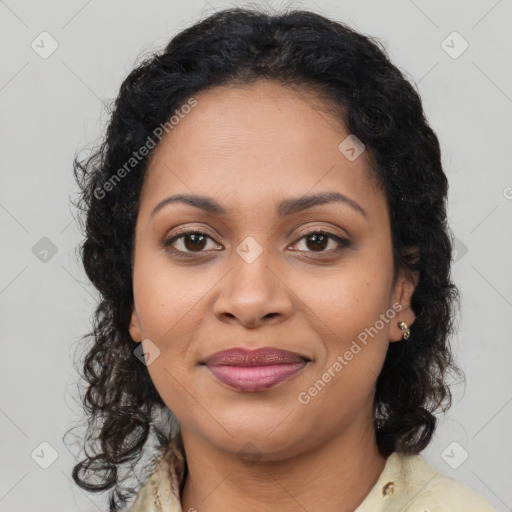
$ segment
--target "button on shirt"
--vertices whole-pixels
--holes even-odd
[[[440,473],[434,468],[420,455],[403,455],[395,452],[388,457],[384,468],[378,480],[364,500],[354,512],[496,512],[481,495],[454,479]],[[180,434],[178,434],[164,450],[155,459],[156,464],[146,483],[140,488],[130,512],[183,512],[180,503],[180,489],[185,473],[185,458]]]

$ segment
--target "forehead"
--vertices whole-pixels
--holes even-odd
[[[327,190],[340,192],[361,203],[379,206],[376,202],[383,201],[382,193],[374,186],[370,171],[371,159],[367,151],[354,160],[348,159],[339,147],[350,135],[343,121],[341,109],[328,105],[308,89],[293,88],[266,81],[259,81],[248,85],[216,87],[194,95],[197,103],[162,139],[155,150],[147,172],[141,202],[143,206],[146,198],[153,204],[173,193],[192,193],[216,197],[222,202],[244,209],[261,207],[263,199],[273,202],[282,197],[295,197]]]

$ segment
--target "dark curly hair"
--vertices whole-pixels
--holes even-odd
[[[137,161],[127,176],[119,180],[119,171],[159,128],[195,94],[215,86],[247,84],[262,79],[313,91],[339,114],[351,133],[360,138],[372,158],[371,174],[385,196],[390,213],[395,275],[400,267],[420,276],[410,303],[416,317],[408,343],[390,343],[383,368],[377,380],[375,402],[375,429],[379,451],[386,456],[393,452],[418,453],[430,443],[436,424],[435,411],[452,405],[447,379],[449,372],[462,373],[454,363],[449,343],[460,295],[450,276],[452,236],[446,217],[447,179],[442,169],[438,139],[425,118],[418,92],[392,63],[380,42],[318,14],[300,9],[271,14],[260,8],[233,8],[220,11],[175,35],[163,51],[150,54],[124,79],[113,107],[105,137],[89,158],[74,158],[74,174],[80,189],[77,205],[85,238],[79,252],[87,275],[101,296],[94,314],[92,331],[83,338],[93,338],[84,359],[82,376],[88,386],[81,399],[88,417],[85,456],[73,469],[73,480],[82,488],[92,492],[110,490],[110,511],[116,511],[136,490],[124,485],[124,477],[140,462],[150,439],[156,438],[159,450],[170,442],[172,416],[153,385],[145,365],[134,356],[134,344],[128,329],[133,305],[132,272],[135,227],[142,184],[153,150]]]

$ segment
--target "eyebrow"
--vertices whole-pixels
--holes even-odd
[[[333,192],[325,192],[321,193],[283,200],[277,206],[276,211],[279,218],[283,218],[313,207],[330,203],[341,203],[347,205],[359,213],[366,218],[368,218],[367,214],[363,208],[355,201],[341,193]],[[155,206],[150,215],[152,217],[160,210],[168,204],[177,203],[183,203],[213,214],[220,215],[228,215],[228,210],[214,199],[205,196],[190,194],[176,194],[164,199]]]

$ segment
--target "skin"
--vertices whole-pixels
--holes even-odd
[[[145,178],[136,227],[134,262],[134,305],[129,334],[150,352],[155,345],[161,352],[147,368],[161,397],[180,422],[189,471],[182,497],[182,508],[205,512],[223,510],[321,510],[354,511],[377,481],[387,460],[378,453],[373,425],[373,403],[376,380],[385,359],[388,344],[402,339],[399,321],[411,325],[416,318],[409,304],[418,276],[408,277],[400,270],[394,283],[389,211],[384,196],[369,176],[370,155],[366,151],[354,161],[348,160],[337,147],[349,134],[343,122],[327,111],[312,93],[260,80],[248,86],[217,87],[194,96],[199,103],[159,142]],[[214,352],[235,347],[274,347],[299,353],[310,359],[306,367],[290,379],[262,392],[244,392],[232,389],[216,379],[201,362]],[[352,341],[397,302],[403,307],[306,406],[298,401],[299,392],[307,391],[351,345]],[[309,194],[335,191],[347,196],[364,208],[366,216],[342,202],[322,204],[280,219],[275,210],[276,202]],[[177,193],[206,195],[220,202],[229,212],[221,216],[175,201],[151,216],[152,209],[162,200]],[[192,255],[192,259],[178,259],[163,245],[180,227],[199,230],[209,237],[201,245],[185,236],[171,246]],[[257,241],[263,252],[250,264],[235,251],[248,235]],[[304,234],[323,230],[351,241],[346,248],[333,239],[318,245]],[[242,453],[253,450],[252,458]]]

